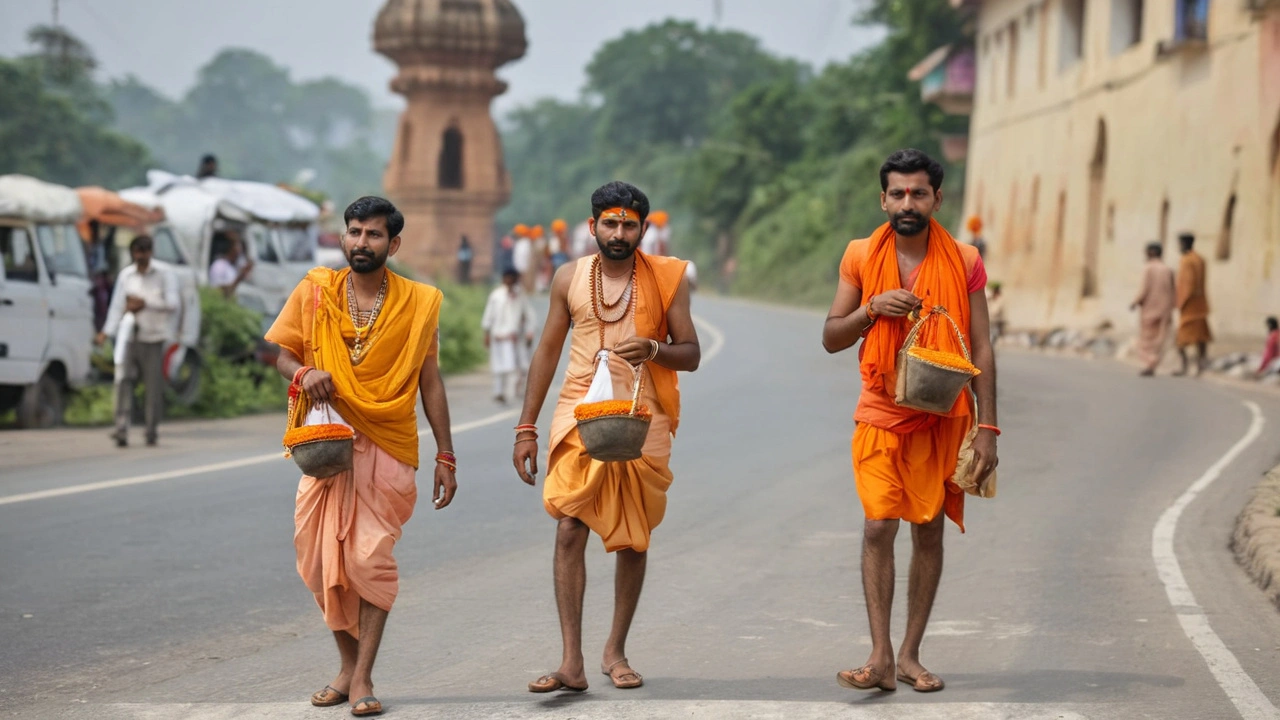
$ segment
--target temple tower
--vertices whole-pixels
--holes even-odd
[[[493,267],[494,215],[510,198],[510,182],[504,164],[500,137],[490,112],[491,101],[508,88],[494,73],[499,67],[523,56],[527,48],[523,18],[510,0],[387,0],[375,22],[373,47],[398,65],[399,73],[391,82],[390,89],[408,99],[384,178],[385,191],[407,217],[399,259],[424,278],[452,274],[461,237],[466,236],[475,250],[472,277],[487,278]]]

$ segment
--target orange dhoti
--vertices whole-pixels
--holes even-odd
[[[360,599],[389,612],[398,594],[398,568],[391,551],[401,535],[403,525],[412,515],[417,497],[414,467],[398,460],[363,435],[356,434],[353,470],[325,480],[304,476],[299,484],[295,514],[295,543],[298,572],[320,606],[328,628],[358,637]]]
[[[574,409],[584,399],[597,371],[597,352],[616,346],[634,336],[667,340],[666,312],[684,275],[685,262],[670,258],[652,258],[637,252],[635,313],[601,327],[592,309],[589,259],[578,260],[568,294],[569,311],[573,321],[565,380],[552,422],[547,476],[544,486],[544,507],[553,518],[575,517],[601,537],[608,552],[627,549],[643,552],[649,548],[651,531],[664,519],[667,491],[674,478],[669,468],[673,434],[678,426],[679,396],[675,371],[648,363],[642,371],[646,377],[639,401],[653,413],[640,460],[604,463],[590,459],[576,428]],[[608,361],[615,399],[632,397],[634,370],[616,355],[609,352]]]
[[[916,524],[925,524],[935,520],[942,511],[963,530],[964,495],[960,488],[948,480],[955,474],[960,446],[973,421],[967,416],[956,418],[940,418],[933,426],[906,433],[897,433],[865,423],[858,423],[852,441],[852,457],[857,489],[866,518],[873,520],[901,519]]]
[[[606,463],[591,460],[575,428],[561,440],[551,455],[544,490],[544,507],[553,518],[575,517],[601,537],[608,553],[625,548],[643,552],[649,548],[651,531],[663,520],[667,502],[666,493],[674,477],[668,467],[669,456],[655,457],[646,455],[635,461]]]

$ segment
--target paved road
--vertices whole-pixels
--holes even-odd
[[[1280,461],[1280,400],[1254,397],[1267,425],[1178,518],[1172,549],[1196,605],[1172,605],[1153,555],[1153,530],[1166,510],[1250,431],[1255,419],[1242,391],[1206,382],[1160,378],[1142,381],[1123,365],[1009,352],[1000,354],[1002,458],[999,498],[969,503],[967,536],[949,529],[947,568],[925,647],[925,663],[949,682],[943,694],[860,694],[837,687],[834,672],[863,662],[869,647],[857,568],[861,519],[847,454],[857,383],[854,357],[821,352],[818,314],[700,298],[695,305],[709,347],[713,328],[724,336],[720,352],[684,381],[686,416],[677,444],[668,518],[655,534],[649,579],[628,653],[649,684],[624,694],[597,674],[584,696],[549,698],[525,693],[524,683],[558,664],[558,635],[550,577],[553,524],[541,509],[539,493],[520,484],[508,465],[512,421],[484,399],[483,387],[458,387],[454,400],[463,483],[454,507],[437,513],[421,502],[397,551],[404,577],[376,673],[379,695],[395,718],[1272,718],[1280,701],[1280,615],[1244,577],[1225,548],[1235,514],[1261,473]],[[296,475],[288,461],[270,459],[229,469],[66,495],[13,501],[17,495],[272,454],[280,431],[274,419],[169,432],[181,449],[98,456],[71,442],[65,460],[29,465],[7,450],[0,467],[0,715],[46,718],[313,718],[347,716],[342,710],[314,710],[305,701],[336,669],[331,640],[293,568],[291,514]],[[611,564],[595,539],[590,547],[586,637],[589,663],[602,646],[610,612]],[[1218,677],[1183,629],[1207,619],[1209,652]]]

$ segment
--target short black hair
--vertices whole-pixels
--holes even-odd
[[[136,237],[130,242],[130,253],[141,251],[145,251],[149,252],[153,250],[153,239],[148,235],[143,234]]]
[[[200,164],[204,165],[218,162],[216,156],[212,154],[205,154],[201,159]]]
[[[1280,330],[1280,319],[1274,316],[1269,316],[1266,320],[1266,324],[1269,330],[1273,331]]]
[[[505,280],[505,278],[515,276],[513,277],[519,278],[521,273],[512,266],[506,266],[502,272],[502,276]]]
[[[594,219],[598,220],[602,212],[609,209],[619,207],[635,210],[643,222],[650,212],[650,201],[644,193],[633,185],[619,181],[613,181],[595,190],[591,197],[592,215]]]
[[[344,212],[344,223],[348,226],[353,219],[364,221],[374,217],[381,217],[385,218],[388,234],[390,238],[398,237],[404,226],[405,222],[402,213],[389,201],[383,198],[375,196],[364,196],[351,203]]]
[[[888,189],[888,177],[891,172],[910,174],[922,171],[927,172],[930,183],[935,193],[941,189],[945,174],[942,165],[923,152],[912,148],[907,148],[892,153],[880,168],[880,179],[883,191]]]
[[[1163,253],[1163,247],[1161,243],[1152,241],[1148,243],[1146,247],[1146,252],[1149,257],[1158,258],[1162,257]]]
[[[1185,247],[1189,248],[1194,246],[1195,237],[1193,233],[1185,232],[1179,234],[1178,237],[1180,244]]]

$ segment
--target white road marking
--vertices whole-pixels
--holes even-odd
[[[721,352],[725,343],[725,334],[716,326],[703,318],[697,316],[693,316],[694,323],[699,326],[710,336],[711,342],[710,346],[703,352],[701,358],[702,362],[708,362]]]
[[[576,720],[717,720],[777,720],[797,718],[808,720],[989,720],[993,718],[1017,718],[1021,720],[1085,720],[1090,717],[1108,717],[1114,712],[1114,705],[1035,706],[1015,703],[901,703],[875,702],[863,707],[844,702],[689,700],[621,700],[591,692],[581,695],[561,695],[519,702],[434,703],[418,699],[401,705],[391,698],[383,698],[387,710],[402,718],[447,718],[451,720],[476,720],[498,718],[517,720],[572,717]],[[274,720],[311,720],[320,716],[308,702],[278,703],[90,704],[66,707],[60,716],[70,719],[89,717],[99,720],[126,718],[141,720],[228,720],[244,718],[270,718]],[[851,693],[850,698],[867,697]]]
[[[1212,629],[1188,585],[1180,567],[1174,547],[1177,522],[1185,508],[1218,478],[1224,469],[1261,436],[1265,420],[1259,405],[1250,401],[1243,402],[1252,415],[1252,421],[1246,434],[1197,480],[1162,514],[1154,528],[1152,538],[1152,554],[1158,573],[1184,632],[1202,656],[1214,677],[1244,720],[1268,720],[1280,717],[1280,713],[1241,666],[1236,658]]]
[[[282,451],[267,454],[132,477],[70,486],[0,497],[0,506],[109,489],[151,483],[261,464],[283,459]],[[519,410],[509,410],[476,420],[454,425],[452,431],[455,435],[518,417]],[[432,432],[429,427],[418,432],[420,437],[428,435]]]

